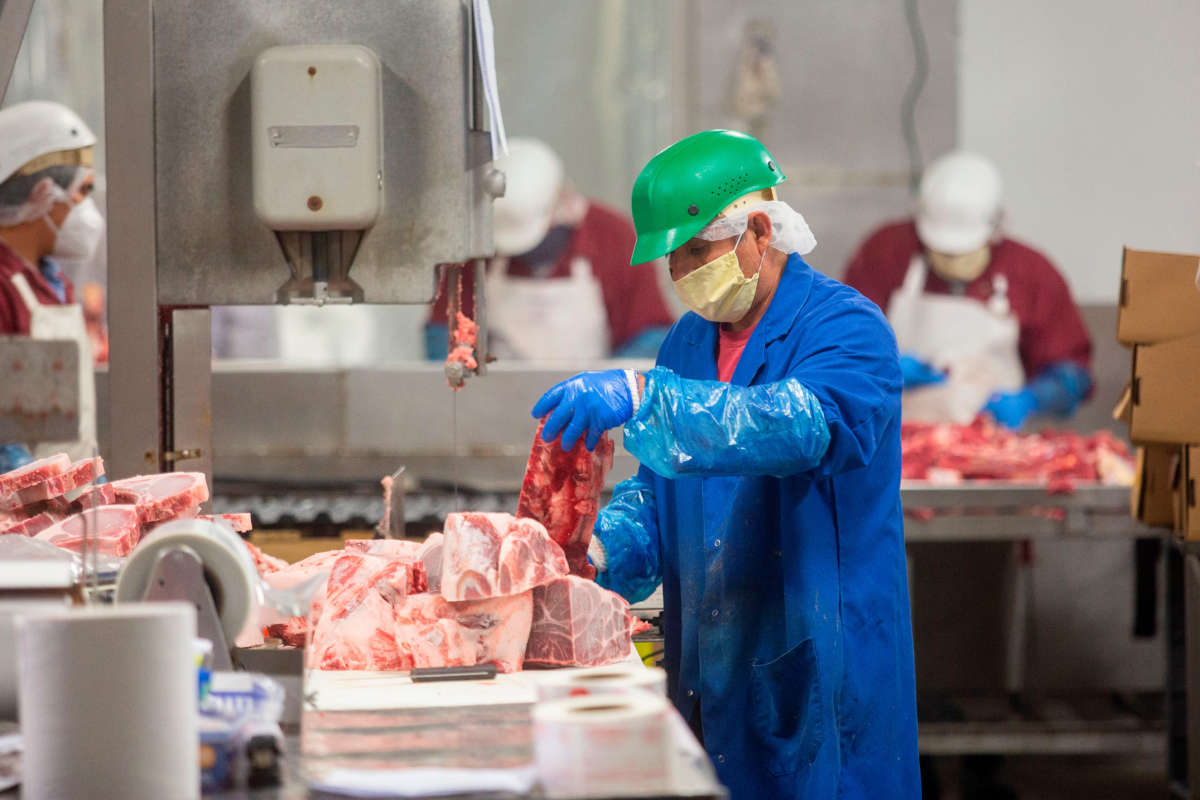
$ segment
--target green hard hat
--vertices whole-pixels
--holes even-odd
[[[786,180],[781,169],[761,142],[747,134],[725,130],[709,130],[686,137],[657,154],[647,164],[636,179],[632,192],[631,207],[637,238],[630,264],[639,264],[652,261],[669,253],[694,236],[732,202],[747,193],[772,187]]]

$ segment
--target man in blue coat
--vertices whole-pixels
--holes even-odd
[[[671,329],[651,372],[621,370],[582,373],[550,389],[532,410],[536,417],[549,416],[543,436],[570,448],[583,436],[591,448],[606,429],[624,425],[624,445],[642,463],[638,474],[618,485],[596,524],[591,555],[601,583],[636,603],[663,583],[669,693],[701,738],[733,800],[808,798],[916,798],[919,792],[914,670],[899,485],[901,372],[893,333],[876,306],[859,293],[814,271],[800,258],[816,245],[804,219],[774,195],[784,177],[770,153],[754,138],[730,131],[707,131],[687,138],[654,156],[634,184],[632,207],[638,235],[631,263],[640,264],[666,255],[679,297],[692,310]]]

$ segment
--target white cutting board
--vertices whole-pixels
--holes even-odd
[[[537,701],[537,684],[548,676],[571,672],[582,672],[589,668],[564,668],[555,670],[529,670],[508,674],[499,674],[493,680],[413,682],[407,673],[391,672],[311,670],[307,673],[303,696],[310,699],[306,707],[321,711],[359,711],[401,708],[437,708],[488,705],[531,704]],[[623,663],[642,664],[635,650]]]

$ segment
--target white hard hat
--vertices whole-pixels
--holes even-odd
[[[923,244],[931,250],[952,255],[967,253],[982,247],[991,237],[997,224],[1001,198],[1001,182],[998,170],[989,160],[970,152],[956,151],[939,158],[928,167],[921,181],[919,202],[916,218],[917,232]]]
[[[0,110],[0,183],[6,181],[24,166],[40,156],[93,146],[96,142],[95,135],[75,112],[58,103],[45,101],[27,101]]]
[[[494,200],[494,242],[498,255],[518,255],[530,251],[544,239],[550,227],[554,210],[563,185],[564,174],[561,160],[549,146],[536,139],[514,137],[508,140],[508,154],[494,162],[495,167],[505,174],[505,196]]]

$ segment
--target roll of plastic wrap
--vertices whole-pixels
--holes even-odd
[[[670,790],[672,761],[670,708],[665,698],[643,692],[624,695],[588,696],[539,703],[533,711],[536,763],[545,794],[552,798],[577,798],[593,796],[649,795],[666,794]]]
[[[223,525],[196,519],[185,519],[163,524],[138,544],[119,575],[115,599],[120,603],[140,601],[151,579],[151,575],[160,555],[171,548],[186,547],[196,553],[203,563],[206,578],[211,588],[226,638],[232,643],[249,623],[256,622],[261,596],[257,571],[247,549],[239,536]]]
[[[658,667],[649,668],[633,664],[620,664],[592,669],[549,672],[538,675],[538,697],[541,702],[571,697],[621,694],[639,690],[666,697],[666,672]]]
[[[17,619],[21,725],[24,737],[23,796],[27,800],[62,800],[69,797],[96,800],[189,800],[200,796],[198,763],[197,676],[192,651],[196,625],[194,608],[185,603],[146,603],[107,607],[87,607]]]

